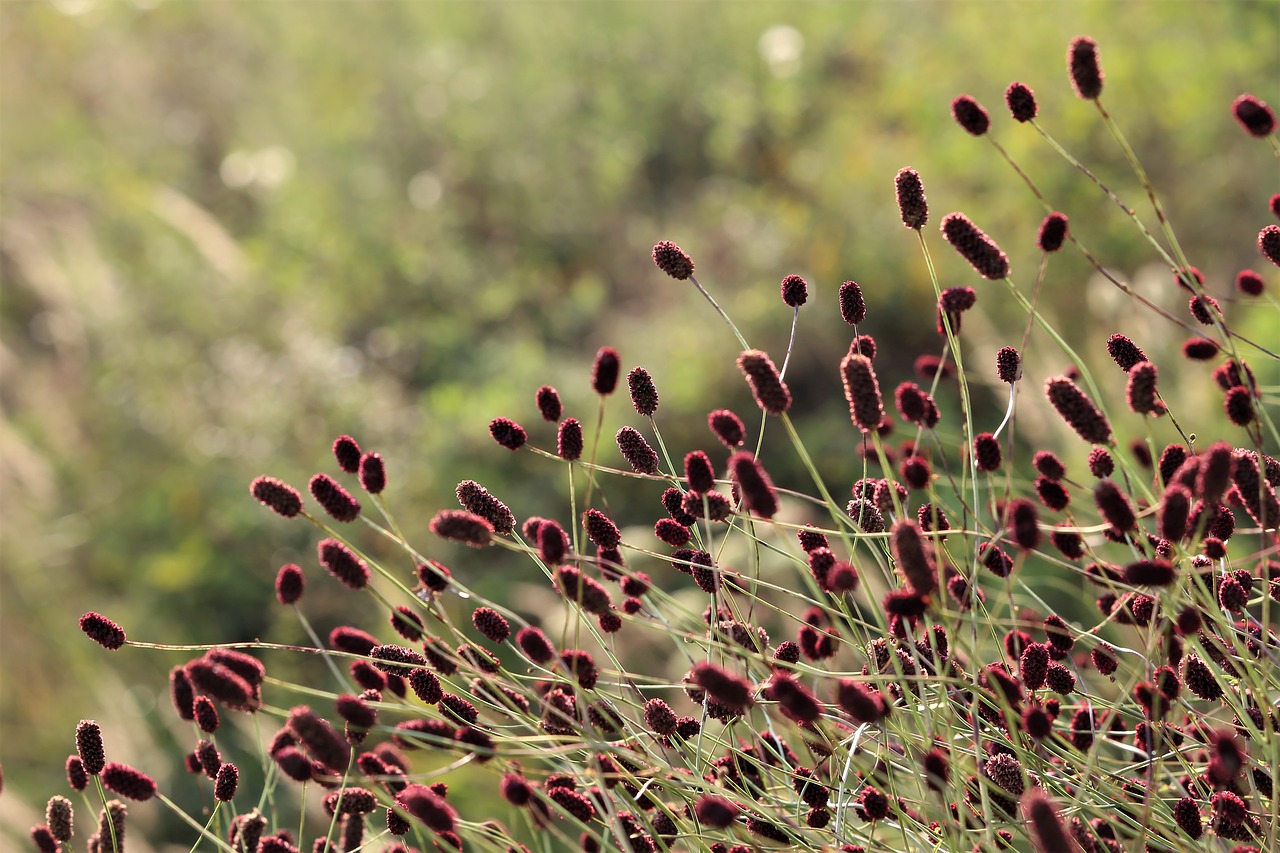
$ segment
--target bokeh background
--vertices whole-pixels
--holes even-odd
[[[1189,256],[1241,331],[1280,344],[1275,310],[1236,303],[1230,281],[1241,267],[1262,268],[1253,243],[1280,182],[1272,153],[1233,124],[1228,105],[1243,90],[1280,103],[1277,2],[977,3],[745,3],[113,2],[0,2],[0,608],[1,847],[15,842],[64,784],[62,767],[77,719],[100,719],[114,755],[143,767],[200,806],[179,765],[190,734],[169,711],[166,672],[191,654],[127,648],[109,656],[75,629],[78,615],[93,608],[123,623],[131,639],[170,643],[306,639],[270,591],[276,568],[296,560],[314,577],[307,610],[319,629],[377,616],[319,579],[311,528],[278,520],[248,497],[249,479],[267,473],[302,486],[315,470],[334,470],[329,443],[348,432],[389,463],[389,500],[409,534],[448,564],[455,553],[422,534],[461,478],[480,480],[523,516],[561,512],[562,473],[545,461],[496,448],[485,427],[498,414],[524,422],[535,445],[553,447],[554,430],[537,419],[533,390],[552,383],[584,423],[595,417],[588,370],[601,345],[653,373],[663,402],[657,418],[673,454],[709,445],[705,412],[723,406],[754,412],[733,362],[739,346],[693,289],[662,276],[648,259],[655,240],[676,239],[749,340],[781,360],[791,319],[777,292],[784,274],[803,274],[812,289],[788,375],[806,442],[834,483],[850,483],[861,471],[835,366],[850,342],[834,298],[841,280],[857,279],[867,295],[882,387],[907,379],[916,354],[939,351],[929,281],[914,237],[898,220],[891,179],[903,165],[921,171],[934,215],[926,230],[944,285],[976,285],[981,297],[963,332],[976,365],[1021,337],[1022,315],[996,285],[980,283],[935,231],[942,213],[963,209],[1009,253],[1018,285],[1029,292],[1039,260],[1033,237],[1044,211],[990,145],[959,130],[948,115],[951,98],[969,92],[992,112],[994,134],[1111,270],[1181,317],[1186,307],[1157,256],[1111,202],[1002,108],[1004,87],[1018,79],[1037,91],[1043,126],[1140,211],[1143,194],[1092,106],[1073,97],[1063,59],[1071,37],[1089,33],[1100,43],[1108,104],[1146,166]],[[1220,403],[1205,370],[1179,364],[1180,328],[1135,310],[1069,251],[1054,259],[1040,298],[1057,324],[1110,382],[1112,406],[1122,406],[1123,379],[1106,373],[1104,339],[1122,326],[1161,364],[1163,387],[1192,431],[1222,431]],[[165,810],[135,807],[135,850],[192,837]],[[1027,367],[1029,396],[1066,361],[1034,336]],[[469,569],[472,586],[496,591],[514,568],[497,558]],[[808,486],[792,454],[781,443],[769,470],[782,485]],[[1051,445],[1062,433],[1029,406],[1019,436]],[[606,435],[635,417],[620,393],[606,411]],[[1002,388],[984,400],[993,429],[1003,411]],[[1279,382],[1272,363],[1257,366],[1264,384]],[[1134,418],[1118,427],[1126,440],[1144,429]],[[621,521],[651,526],[658,508]]]

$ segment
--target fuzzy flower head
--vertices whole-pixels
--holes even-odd
[[[1103,75],[1100,67],[1096,43],[1090,38],[1082,36],[1073,40],[1069,47],[1067,58],[1072,85],[1079,98],[1089,100],[1096,100],[1101,94],[1103,83]]]
[[[1005,94],[1005,100],[1012,117],[1019,122],[1027,122],[1035,118],[1038,112],[1038,108],[1033,91],[1025,85],[1016,81],[1010,84]]]
[[[1050,253],[1058,251],[1068,236],[1069,230],[1069,221],[1067,216],[1061,213],[1053,212],[1046,216],[1040,227],[1037,240],[1037,245],[1043,252]]]
[[[982,136],[988,131],[990,124],[989,116],[984,108],[968,95],[961,95],[953,100],[951,107],[952,116],[959,125],[967,132],[974,136]]]
[[[919,231],[928,221],[928,205],[919,173],[916,170],[905,168],[899,171],[895,178],[895,186],[897,201],[902,221],[905,227]]]
[[[108,650],[116,650],[123,646],[126,640],[125,631],[115,622],[100,614],[91,611],[84,614],[79,621],[81,630],[94,641]]]
[[[792,274],[785,277],[781,283],[781,295],[784,302],[788,307],[797,308],[807,302],[808,288],[807,282],[801,276]]]
[[[1276,127],[1276,120],[1274,112],[1267,104],[1254,96],[1246,93],[1239,96],[1232,102],[1232,114],[1236,120],[1246,132],[1255,137],[1264,138],[1274,132]]]
[[[846,356],[841,363],[841,371],[846,399],[849,404],[852,422],[864,433],[870,433],[876,431],[885,418],[881,394],[875,372],[870,359],[857,353]]]
[[[738,367],[744,375],[760,408],[770,414],[779,415],[788,410],[791,404],[791,395],[774,364],[767,354],[758,350],[746,350],[738,357]]]
[[[956,212],[947,215],[942,222],[941,229],[944,236],[956,251],[969,262],[980,275],[989,280],[1000,280],[1009,276],[1009,265],[1007,257],[995,242],[984,233],[964,214]]]
[[[694,274],[694,264],[690,257],[673,242],[669,241],[661,241],[654,246],[652,252],[653,261],[658,268],[676,280],[687,280]]]

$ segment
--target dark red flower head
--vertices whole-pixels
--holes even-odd
[[[80,618],[79,623],[81,630],[93,640],[108,650],[117,650],[126,642],[126,632],[115,622],[100,614],[91,611],[86,613]]]
[[[745,426],[740,418],[730,410],[720,409],[708,413],[708,426],[716,437],[731,450],[742,445],[745,439]]]
[[[351,522],[360,515],[361,505],[347,490],[326,474],[318,473],[310,479],[309,488],[313,497],[330,516],[339,522]]]
[[[628,375],[628,385],[632,403],[637,412],[643,416],[648,417],[652,416],[658,407],[659,399],[657,391],[650,374],[643,367],[635,367]]]
[[[544,420],[555,423],[560,420],[563,409],[561,401],[557,391],[553,386],[545,385],[539,388],[535,395],[535,402]]]
[[[754,455],[748,452],[738,452],[729,459],[729,470],[741,495],[743,508],[763,518],[771,518],[776,514],[778,507],[772,484],[766,472]]]
[[[841,371],[846,399],[849,405],[852,423],[864,433],[870,433],[876,431],[885,418],[882,400],[877,378],[871,360],[859,354],[849,354],[841,361]]]
[[[661,270],[677,280],[686,280],[694,274],[694,264],[690,257],[674,243],[670,241],[662,241],[653,246],[652,257],[655,265]]]
[[[620,369],[620,359],[616,350],[609,347],[604,347],[598,350],[593,364],[592,377],[592,386],[596,393],[602,395],[608,395],[613,393],[616,387]]]
[[[997,375],[1001,382],[1013,383],[1020,379],[1022,374],[1021,357],[1016,348],[1007,346],[1001,348],[997,353],[996,359]]]
[[[615,439],[620,452],[634,472],[644,474],[655,474],[659,472],[660,462],[658,456],[639,432],[630,427],[622,427],[616,435]]]
[[[514,451],[523,446],[527,439],[527,434],[523,428],[513,420],[503,417],[499,417],[492,420],[489,425],[489,432],[496,442],[502,446]]]
[[[380,454],[373,452],[368,452],[361,457],[359,471],[359,479],[362,487],[368,494],[380,494],[386,487],[386,472],[384,462]]]
[[[1265,287],[1265,283],[1262,277],[1256,272],[1246,268],[1238,273],[1235,280],[1235,284],[1237,291],[1245,295],[1252,296],[1258,296],[1262,294]]]
[[[1105,444],[1111,439],[1111,429],[1105,416],[1096,408],[1085,394],[1069,379],[1063,376],[1048,378],[1045,387],[1046,397],[1067,424],[1073,428],[1081,438],[1095,444]]]
[[[792,274],[785,277],[781,283],[781,295],[784,302],[788,307],[797,308],[807,302],[808,288],[807,282],[801,276]]]
[[[1012,116],[1017,122],[1026,122],[1035,118],[1038,112],[1038,108],[1032,89],[1017,81],[1010,84],[1005,94],[1005,100]]]
[[[494,529],[488,521],[470,512],[459,510],[442,510],[435,515],[429,524],[429,529],[442,538],[461,543],[474,547],[484,547],[490,544]]]
[[[1058,251],[1063,244],[1069,232],[1069,224],[1067,216],[1061,213],[1053,212],[1046,216],[1041,224],[1037,240],[1037,246],[1043,251],[1049,253]]]
[[[867,312],[866,305],[861,289],[857,283],[852,281],[844,281],[838,291],[841,314],[846,324],[855,325],[864,320]]]
[[[147,801],[155,795],[157,788],[153,778],[127,765],[117,762],[108,762],[103,769],[101,775],[104,786],[126,798],[138,801]]]
[[[275,478],[261,476],[254,479],[250,485],[250,491],[254,498],[278,514],[286,518],[296,517],[302,509],[302,502],[300,493],[291,486]]]
[[[952,100],[951,111],[954,119],[965,131],[975,136],[982,136],[988,131],[990,124],[989,116],[984,108],[968,95],[962,95]]]
[[[1083,99],[1096,100],[1102,91],[1103,77],[1099,62],[1096,42],[1089,38],[1082,36],[1071,41],[1067,57],[1072,84],[1078,96]]]
[[[941,227],[943,235],[958,253],[967,260],[980,275],[989,280],[1001,280],[1009,275],[1008,259],[998,246],[967,217],[960,213],[952,213],[944,217]]]
[[[737,361],[739,368],[746,378],[757,403],[761,409],[770,414],[779,415],[786,411],[791,406],[791,395],[774,364],[767,354],[758,350],[747,350],[740,355]]]
[[[358,590],[367,586],[370,576],[370,571],[366,563],[352,552],[347,546],[335,539],[327,538],[318,543],[317,549],[319,563],[336,578],[353,590]]]
[[[105,765],[105,755],[100,728],[95,720],[83,720],[78,723],[75,735],[77,752],[85,772],[93,777],[101,773]]]
[[[332,450],[340,468],[346,473],[357,473],[362,450],[355,439],[347,435],[341,435],[333,443]]]
[[[899,171],[895,178],[896,195],[901,217],[905,227],[919,231],[928,221],[928,205],[919,173],[916,170],[905,168]]]
[[[1275,131],[1276,125],[1276,117],[1271,108],[1264,102],[1248,93],[1239,95],[1232,103],[1232,113],[1241,126],[1250,134],[1256,137],[1266,137]]]
[[[1280,267],[1280,226],[1274,225],[1267,225],[1258,235],[1258,246],[1260,253],[1274,264]]]
[[[580,460],[584,447],[584,436],[581,424],[576,418],[566,418],[560,425],[558,432],[557,445],[557,455],[569,462]]]
[[[287,564],[280,569],[276,579],[276,595],[281,604],[289,605],[294,603],[302,597],[305,585],[305,579],[301,568],[294,564]]]

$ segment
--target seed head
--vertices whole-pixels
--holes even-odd
[[[1236,386],[1227,391],[1224,401],[1224,409],[1230,421],[1237,426],[1245,427],[1256,418],[1253,406],[1252,395],[1246,387]]]
[[[361,457],[359,471],[359,479],[362,487],[368,494],[380,494],[386,487],[386,473],[384,461],[379,454],[371,452],[365,454]]]
[[[735,484],[739,490],[744,508],[760,517],[770,519],[776,514],[778,507],[771,480],[757,458],[749,452],[737,452],[729,459],[729,469]]]
[[[657,409],[659,402],[658,393],[650,375],[643,367],[635,367],[628,375],[628,385],[632,404],[638,413],[646,417],[651,417]]]
[[[998,753],[984,763],[984,770],[988,778],[999,787],[1005,791],[1015,796],[1021,796],[1025,788],[1025,783],[1020,762],[1012,755],[1005,753]]]
[[[714,663],[702,662],[696,664],[690,674],[693,683],[704,690],[710,698],[737,713],[743,712],[754,704],[751,685],[745,679],[727,672]]]
[[[489,425],[489,432],[496,442],[507,449],[514,451],[523,446],[527,439],[527,434],[523,428],[513,420],[503,417],[499,417],[492,420]]]
[[[1102,90],[1103,76],[1099,63],[1096,43],[1090,38],[1082,36],[1071,41],[1067,57],[1072,84],[1079,98],[1091,100],[1097,100]]]
[[[275,583],[276,595],[281,604],[288,605],[297,602],[302,596],[305,586],[305,579],[301,568],[294,564],[287,564],[279,570]]]
[[[1024,551],[1034,550],[1040,542],[1041,536],[1038,525],[1038,514],[1034,505],[1031,501],[1024,498],[1017,498],[1010,502],[1007,508],[1007,523],[1013,539]]]
[[[1127,390],[1127,399],[1130,409],[1137,414],[1161,414],[1166,410],[1163,404],[1158,398],[1156,389],[1158,374],[1155,366],[1147,361],[1140,361],[1130,369]]]
[[[954,99],[951,105],[951,111],[954,119],[965,131],[975,136],[982,136],[988,131],[990,124],[989,116],[984,108],[968,95],[961,95]]]
[[[1019,663],[1020,667],[1019,673],[1024,686],[1029,690],[1038,690],[1044,683],[1050,660],[1048,647],[1040,643],[1030,643],[1022,650]]]
[[[1245,93],[1237,97],[1232,104],[1232,114],[1246,132],[1255,137],[1264,138],[1274,132],[1276,127],[1276,119],[1273,111],[1266,103],[1252,95]]]
[[[80,618],[79,623],[81,630],[91,639],[108,650],[117,650],[126,642],[126,632],[115,622],[100,614],[91,611],[86,613]]]
[[[250,484],[249,489],[254,498],[284,518],[295,518],[301,511],[302,505],[301,495],[296,489],[280,480],[265,476],[261,476],[254,479]]]
[[[1274,225],[1268,225],[1259,233],[1258,242],[1258,248],[1262,255],[1278,266],[1280,266],[1280,226]]]
[[[440,593],[448,587],[451,576],[450,570],[440,562],[433,560],[428,560],[416,566],[416,573],[422,589]]]
[[[73,812],[71,802],[62,796],[54,796],[48,802],[46,808],[46,824],[55,841],[69,842],[73,834]]]
[[[1224,695],[1223,690],[1213,673],[1208,666],[1198,655],[1192,653],[1183,658],[1182,677],[1183,682],[1194,695],[1202,699],[1211,700],[1219,699]]]
[[[940,413],[932,397],[915,383],[905,382],[899,385],[895,391],[895,404],[899,413],[904,420],[922,427],[931,428],[937,424],[940,418]]]
[[[1056,806],[1040,788],[1033,788],[1022,797],[1022,809],[1024,817],[1030,827],[1034,850],[1038,853],[1080,853],[1081,847],[1067,831]]]
[[[639,432],[630,427],[622,427],[615,436],[616,442],[622,455],[636,473],[647,474],[656,474],[659,470],[659,460],[657,455]]]
[[[1026,122],[1035,118],[1038,112],[1038,108],[1032,89],[1017,81],[1010,84],[1005,94],[1005,100],[1012,117],[1019,122]]]
[[[1020,379],[1022,374],[1021,357],[1016,348],[1007,346],[1002,348],[997,352],[996,359],[997,375],[1001,382],[1013,383]]]
[[[153,778],[125,764],[117,762],[108,762],[102,770],[101,775],[103,785],[112,791],[128,799],[139,801],[147,801],[155,795],[157,788]]]
[[[471,480],[464,480],[456,486],[455,494],[461,506],[466,510],[488,521],[498,535],[507,535],[515,531],[515,516],[508,507],[479,484]]]
[[[396,795],[396,801],[399,806],[437,833],[452,832],[456,824],[456,811],[446,802],[444,798],[427,786],[419,784],[410,784]]]
[[[1221,318],[1221,310],[1216,300],[1208,296],[1197,295],[1191,298],[1189,304],[1189,311],[1196,320],[1204,325],[1213,325],[1215,315]]]
[[[722,796],[706,794],[700,797],[694,805],[694,813],[699,824],[712,829],[722,829],[731,826],[740,814],[740,810],[736,804]]]
[[[1095,444],[1105,444],[1111,439],[1111,429],[1104,415],[1098,410],[1074,382],[1064,376],[1052,377],[1046,382],[1045,391],[1047,398],[1067,424],[1073,428],[1081,438]]]
[[[218,713],[213,702],[209,697],[201,695],[195,698],[193,704],[193,716],[198,726],[202,732],[209,734],[215,733],[220,724]],[[181,668],[177,668],[177,672],[182,672]]]
[[[342,471],[353,474],[358,472],[361,455],[361,449],[355,439],[348,435],[341,435],[333,442],[332,451]]]
[[[852,281],[844,281],[838,291],[840,311],[845,322],[850,325],[856,325],[865,319],[867,311],[865,301],[861,289],[857,283]]]
[[[1210,360],[1216,356],[1219,350],[1218,344],[1211,340],[1203,338],[1192,338],[1183,343],[1183,356],[1190,360],[1197,361]]]
[[[974,456],[978,470],[986,472],[996,471],[1001,467],[1002,461],[1001,447],[998,440],[990,433],[981,433],[973,440]]]
[[[895,180],[896,195],[901,217],[905,227],[919,231],[928,221],[928,205],[919,173],[916,170],[905,168],[898,171]],[[842,314],[844,304],[842,299]]]
[[[555,423],[560,420],[563,409],[558,392],[553,386],[543,385],[537,391],[535,395],[535,401],[541,415],[545,421]]]
[[[694,274],[694,264],[690,257],[671,241],[661,241],[655,245],[652,251],[652,257],[655,264],[658,268],[676,280],[686,280]]]
[[[1174,805],[1173,812],[1178,827],[1189,837],[1193,839],[1199,839],[1203,833],[1203,827],[1198,804],[1191,797],[1183,797]]]
[[[739,368],[746,378],[758,406],[769,414],[779,415],[788,410],[791,404],[791,395],[774,364],[767,354],[758,350],[747,350],[740,355],[737,362]]]
[[[221,802],[229,802],[234,796],[238,786],[239,776],[238,768],[233,763],[223,763],[217,772],[214,782],[214,793],[215,799]]]
[[[807,283],[802,277],[793,274],[785,277],[781,283],[781,294],[784,302],[788,307],[797,308],[807,302]]]
[[[581,424],[576,418],[566,418],[560,425],[558,432],[557,447],[557,455],[570,462],[580,459],[584,446],[584,436]]]
[[[676,733],[677,716],[668,704],[661,699],[656,698],[648,701],[644,707],[644,717],[646,724],[656,734],[668,736]]]
[[[338,483],[326,474],[320,473],[312,477],[309,484],[310,493],[326,512],[337,521],[344,522],[354,521],[361,511],[360,503]]]
[[[366,563],[354,554],[347,546],[335,539],[327,538],[318,543],[317,551],[320,564],[336,578],[353,590],[364,589],[370,578],[370,571]]]
[[[605,396],[613,393],[616,387],[620,369],[620,359],[616,350],[609,347],[602,347],[597,353],[593,364],[592,375],[592,386],[596,393]]]
[[[81,720],[77,727],[75,738],[78,755],[84,771],[91,776],[100,775],[105,765],[105,755],[100,728],[95,720]]]
[[[1069,233],[1068,218],[1064,214],[1057,212],[1052,212],[1042,221],[1037,240],[1037,245],[1043,252],[1050,253],[1058,251],[1063,244]]]
[[[745,427],[741,419],[732,411],[725,409],[719,409],[708,413],[708,427],[717,438],[727,447],[732,450],[742,445],[745,439]]]
[[[864,433],[868,434],[877,430],[885,418],[878,381],[870,359],[863,355],[846,355],[840,364],[846,399],[849,403],[852,423]]]
[[[942,233],[955,250],[970,263],[980,275],[989,280],[1000,280],[1009,276],[1009,266],[1007,257],[994,242],[967,217],[960,213],[952,213],[943,218],[941,227]]]
[[[1262,294],[1265,287],[1265,283],[1262,277],[1256,272],[1250,269],[1245,269],[1238,273],[1235,280],[1235,285],[1238,292],[1248,296],[1258,296]]]
[[[890,530],[890,546],[898,569],[913,591],[920,596],[927,595],[937,588],[937,574],[935,568],[924,547],[924,542],[919,525],[911,519],[898,519]]]
[[[257,688],[245,678],[230,667],[207,656],[187,662],[184,668],[185,675],[194,689],[215,699],[234,709],[255,710],[260,704]]]
[[[288,720],[289,727],[315,760],[320,762],[325,768],[340,774],[347,768],[350,751],[347,745],[328,722],[317,715],[306,704],[292,708]]]
[[[506,619],[490,607],[480,607],[473,612],[472,621],[477,630],[491,642],[500,643],[506,640],[510,635],[510,626]]]
[[[435,515],[429,524],[429,529],[442,538],[475,547],[484,547],[490,544],[494,529],[488,521],[470,512],[458,510],[442,510]]]
[[[1061,480],[1065,475],[1065,467],[1059,458],[1050,451],[1038,451],[1033,458],[1033,467],[1046,478],[1053,480]]]

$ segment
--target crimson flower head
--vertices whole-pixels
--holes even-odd
[[[468,545],[472,547],[484,547],[490,544],[494,529],[490,523],[479,516],[464,510],[442,510],[435,515],[429,524],[429,529],[442,538]]]
[[[1101,94],[1103,83],[1103,75],[1100,67],[1096,42],[1082,35],[1071,42],[1067,56],[1071,80],[1073,87],[1080,98],[1095,101]]]
[[[602,396],[612,394],[616,388],[620,368],[620,359],[616,350],[609,347],[604,347],[599,350],[593,363],[592,378],[593,389]]]
[[[919,173],[916,170],[905,168],[899,171],[895,178],[895,189],[901,217],[905,227],[919,231],[928,221],[928,205]]]
[[[1019,122],[1026,122],[1035,118],[1038,112],[1038,107],[1032,90],[1023,84],[1015,81],[1007,89],[1005,95],[1006,104],[1013,118]]]
[[[535,400],[540,413],[544,420],[554,423],[559,421],[563,412],[562,404],[557,391],[553,386],[545,385],[539,388],[535,395]]]
[[[850,408],[852,422],[864,433],[870,433],[876,431],[885,418],[881,394],[875,372],[870,359],[858,354],[846,355],[841,364],[841,371],[846,398]]]
[[[95,612],[90,611],[82,616],[79,621],[81,630],[93,640],[108,650],[117,650],[126,642],[126,635],[123,629],[116,623],[104,616]]]
[[[1067,216],[1061,213],[1053,212],[1046,216],[1041,225],[1037,240],[1038,248],[1047,253],[1056,252],[1061,248],[1069,232],[1069,221]]]
[[[334,442],[332,449],[340,468],[346,473],[357,473],[362,450],[355,439],[348,435],[341,435]]]
[[[761,409],[770,414],[778,415],[788,410],[791,404],[791,393],[782,380],[778,370],[767,354],[758,350],[746,350],[738,357],[738,367],[745,376],[757,403]]]
[[[669,241],[662,241],[653,246],[652,257],[655,265],[661,270],[676,280],[687,280],[694,274],[694,264],[690,257],[673,242]]]
[[[1254,96],[1246,93],[1239,96],[1232,102],[1232,114],[1240,125],[1252,136],[1263,138],[1274,132],[1276,127],[1276,120],[1274,112],[1267,104]]]
[[[808,289],[807,283],[801,276],[792,274],[785,277],[781,283],[781,293],[784,303],[789,307],[798,308],[807,301]]]
[[[250,485],[250,491],[254,498],[284,518],[295,518],[301,511],[302,505],[301,495],[296,489],[280,480],[271,477],[261,476],[254,479]]]
[[[492,420],[489,425],[489,430],[491,435],[497,443],[513,451],[523,446],[527,439],[527,433],[519,424],[508,418],[500,417]]]
[[[1007,257],[995,242],[983,232],[964,214],[956,212],[944,217],[941,227],[942,232],[946,239],[961,256],[965,258],[980,275],[989,280],[1000,280],[1009,276],[1009,265]]]
[[[980,136],[986,133],[990,125],[989,117],[985,109],[971,97],[967,95],[961,95],[953,100],[951,107],[953,118],[965,131],[975,136]]]
[[[1259,232],[1257,244],[1261,254],[1273,263],[1280,267],[1280,226],[1274,225],[1268,225]]]

